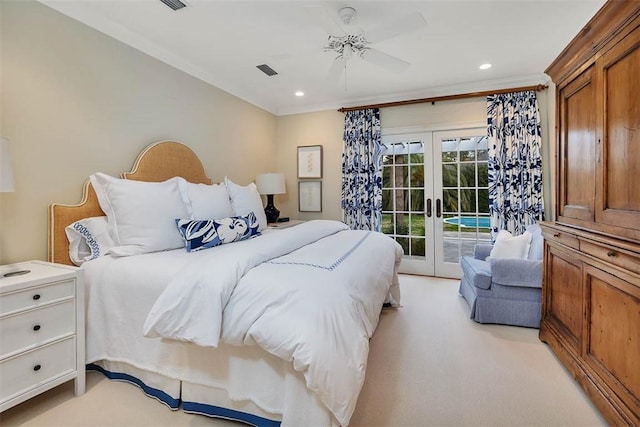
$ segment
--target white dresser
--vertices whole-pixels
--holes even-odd
[[[75,395],[79,396],[85,392],[85,356],[83,271],[75,267],[39,261],[30,261],[0,267],[0,412],[64,382],[75,379]],[[25,274],[12,274],[24,270],[30,270]]]

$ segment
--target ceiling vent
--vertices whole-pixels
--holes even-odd
[[[186,4],[179,0],[160,0],[160,1],[173,10],[178,10],[183,8],[187,6]]]
[[[267,65],[266,64],[262,64],[262,65],[255,66],[264,73],[269,76],[273,76],[278,74],[277,72]]]

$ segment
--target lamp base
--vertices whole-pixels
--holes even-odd
[[[265,212],[266,218],[268,223],[275,223],[278,219],[280,212],[274,205],[273,202],[273,195],[267,195],[267,204],[264,210]]]

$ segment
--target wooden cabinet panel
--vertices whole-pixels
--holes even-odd
[[[575,303],[582,300],[582,275],[581,262],[577,260],[566,252],[550,247],[547,253],[547,268],[545,274],[546,294],[545,315],[554,320],[558,327],[566,331],[574,352],[579,353],[580,349],[579,345],[582,332],[582,320],[583,312],[581,304]]]
[[[560,125],[562,130],[559,136],[559,148],[561,161],[559,165],[559,178],[561,182],[559,196],[559,212],[562,217],[594,221],[594,216],[596,165],[595,159],[596,147],[596,118],[595,111],[592,107],[595,102],[594,66],[591,66],[567,85],[560,89],[559,98]]]
[[[609,377],[615,379],[610,384],[617,394],[635,413],[640,413],[640,406],[639,402],[640,394],[640,288],[616,277],[593,267],[587,266],[585,270],[586,282],[590,299],[588,311],[588,345],[585,352],[593,360],[592,366],[598,370],[603,377]]]
[[[640,187],[638,179],[640,172],[640,31],[636,30],[607,52],[596,62],[602,74],[600,78],[605,114],[602,118],[603,134],[602,138],[601,157],[602,166],[598,178],[601,189],[598,193],[596,221],[624,228],[636,229],[640,228]]]

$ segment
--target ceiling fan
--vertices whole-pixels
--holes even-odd
[[[343,71],[346,72],[347,63],[352,57],[357,56],[368,62],[382,67],[393,72],[402,71],[411,65],[406,61],[373,48],[371,45],[386,40],[417,30],[426,26],[426,22],[421,13],[417,12],[408,15],[396,21],[387,23],[369,31],[364,31],[353,22],[358,13],[353,7],[342,7],[337,13],[340,23],[335,20],[330,11],[324,9],[324,13],[314,15],[328,35],[327,46],[323,47],[326,52],[338,53],[329,71],[329,79],[338,79]]]

